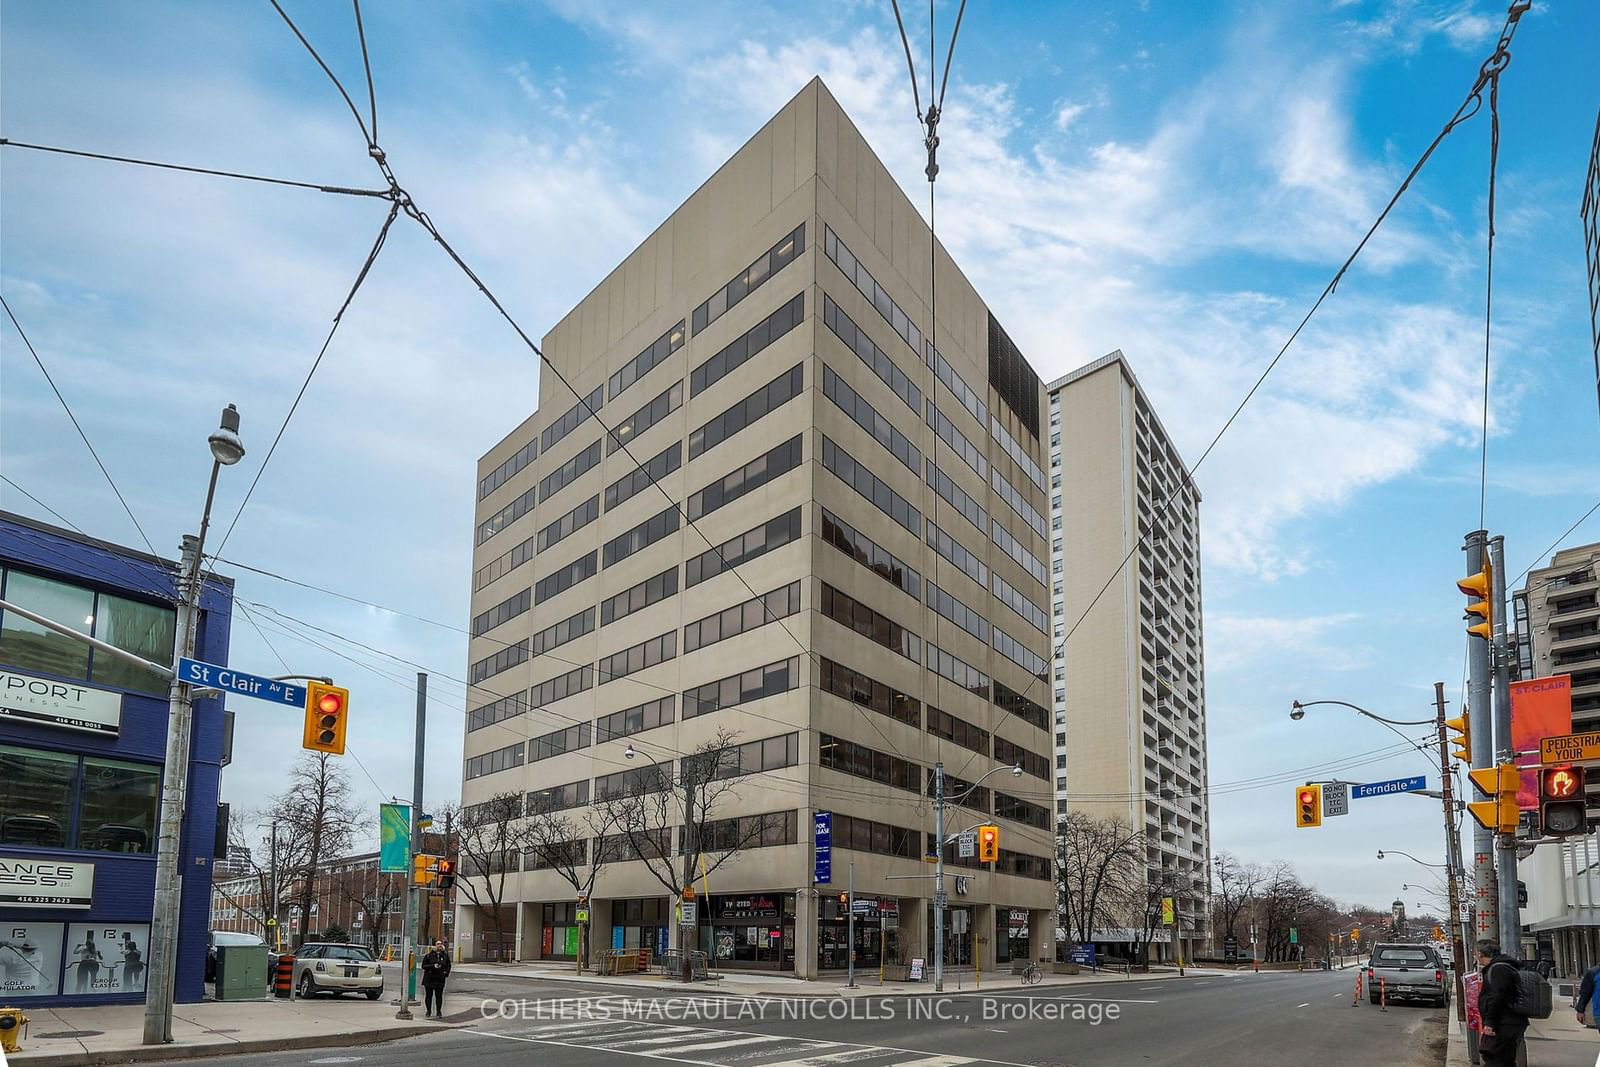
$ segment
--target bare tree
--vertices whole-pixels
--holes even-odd
[[[529,870],[551,869],[570,885],[578,898],[586,899],[592,896],[595,885],[608,860],[600,845],[615,828],[613,807],[606,805],[592,806],[576,817],[569,808],[559,807],[562,802],[547,794],[530,794],[525,819],[520,828],[520,841]],[[588,949],[589,923],[580,924],[581,940],[578,953],[578,971],[581,975]]]
[[[348,774],[343,765],[327,754],[305,753],[289,772],[289,784],[257,818],[258,829],[278,823],[278,873],[281,885],[298,882],[299,913],[306,929],[301,931],[301,941],[309,930],[318,877],[323,873],[329,859],[349,850],[359,821],[352,800]]]
[[[457,829],[457,853],[460,864],[456,885],[458,893],[464,895],[481,913],[485,913],[497,947],[505,944],[506,927],[502,907],[506,899],[506,875],[520,870],[520,855],[523,848],[523,829],[519,823],[524,813],[523,795],[520,791],[498,792],[482,803],[465,806],[449,813]]]
[[[1119,818],[1094,816],[1081,812],[1072,812],[1057,819],[1055,838],[1055,860],[1058,900],[1065,927],[1079,944],[1091,944],[1100,915],[1111,910],[1143,866],[1146,848],[1145,835]]]
[[[652,764],[639,770],[630,784],[609,796],[596,796],[596,803],[606,807],[619,832],[600,840],[604,860],[636,859],[644,862],[651,874],[675,898],[700,875],[704,879],[767,835],[779,833],[784,814],[718,817],[722,803],[742,775],[759,770],[763,756],[751,757],[747,747],[735,743],[735,733],[724,728],[679,760],[679,773],[675,781],[669,765]],[[673,825],[680,826],[680,866],[675,864],[670,845]],[[763,744],[793,744],[794,736],[767,739]],[[686,978],[689,966],[686,950],[684,964]]]
[[[334,878],[332,890],[335,897],[355,906],[364,915],[366,931],[375,955],[379,950],[389,911],[403,899],[408,878],[404,874],[371,869],[344,871]]]
[[[1157,930],[1164,926],[1163,905],[1165,898],[1178,899],[1204,887],[1195,877],[1173,867],[1163,867],[1152,872],[1140,869],[1131,880],[1119,888],[1118,903],[1126,925],[1133,933],[1134,952],[1137,958],[1148,959],[1148,950]],[[1174,936],[1178,934],[1175,915]]]
[[[1253,906],[1260,886],[1266,875],[1261,865],[1243,862],[1231,853],[1222,852],[1213,861],[1216,872],[1216,892],[1213,899],[1213,928],[1227,937],[1238,938],[1237,925],[1241,914]]]

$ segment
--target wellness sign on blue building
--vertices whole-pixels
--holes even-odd
[[[81,1005],[144,1000],[168,708],[166,682],[150,673],[10,612],[0,610],[0,1003]],[[0,598],[154,662],[171,664],[176,640],[175,563],[0,511]],[[181,885],[176,1000],[189,1003],[202,998],[224,734],[223,700],[209,697],[195,702],[187,804],[180,846]],[[202,591],[196,653],[200,659],[226,664],[232,601],[232,581],[212,576]]]

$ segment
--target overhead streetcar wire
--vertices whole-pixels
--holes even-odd
[[[20,141],[8,138],[0,138],[0,147],[16,148],[126,164],[305,189],[332,194],[360,197],[387,199],[392,195],[388,189],[367,189],[310,182],[116,155]]]
[[[2,294],[0,294],[0,304],[30,354],[125,512],[152,556],[159,556],[112,476],[92,444],[73,410],[56,384],[48,369]]]

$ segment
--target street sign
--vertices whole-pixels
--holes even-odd
[[[1322,789],[1324,817],[1330,817],[1347,815],[1349,811],[1349,788],[1348,783],[1326,783]]]
[[[1600,732],[1587,732],[1583,733],[1553,736],[1542,738],[1540,745],[1541,763],[1546,764],[1572,762],[1585,760],[1600,759]]]
[[[948,896],[941,890],[937,890],[934,899],[934,904],[935,908],[942,909],[948,908]]]
[[[857,898],[852,901],[851,906],[853,912],[857,914],[872,914],[876,912],[877,908],[877,901],[869,898]]]
[[[1354,785],[1350,790],[1351,797],[1357,799],[1419,791],[1426,788],[1426,776],[1415,776],[1372,783]]]
[[[698,926],[697,901],[692,899],[684,899],[681,904],[681,926]]]
[[[959,858],[972,858],[976,856],[977,848],[977,835],[975,831],[965,831],[957,835],[957,853]]]
[[[590,922],[590,913],[588,908],[584,907],[575,908],[575,921],[579,924],[584,924]]]
[[[814,815],[814,883],[823,884],[831,884],[831,838],[832,812],[820,811]]]
[[[228,667],[180,657],[178,669],[179,680],[194,685],[223,690],[292,707],[304,708],[306,703],[306,687],[236,670]]]

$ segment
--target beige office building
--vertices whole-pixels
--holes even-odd
[[[857,966],[902,965],[931,957],[932,767],[941,760],[948,774],[948,829],[999,825],[999,862],[983,866],[950,848],[948,960],[990,968],[1055,953],[1046,576],[1048,540],[1042,385],[974,288],[940,249],[935,320],[927,225],[819,80],[811,82],[544,337],[539,409],[479,461],[463,804],[506,792],[558,796],[576,812],[641,780],[650,761],[668,767],[723,728],[738,732],[740,774],[717,819],[767,817],[762,837],[697,885],[695,945],[720,964],[812,975],[845,967],[848,923],[839,902],[852,864],[856,894],[867,901],[854,933]],[[570,959],[576,947],[574,890],[553,872],[510,856],[505,944],[492,944],[482,912],[463,906],[456,922],[465,956]],[[637,858],[606,866],[589,905],[593,948],[675,945],[674,900]],[[831,880],[814,882],[814,815],[831,814]]]
[[[1147,832],[1146,865],[1151,877],[1173,871],[1194,891],[1175,894],[1177,924],[1187,957],[1209,948],[1208,896],[1210,849],[1204,663],[1198,513],[1200,500],[1184,465],[1122,352],[1116,351],[1048,384],[1052,593],[1053,694],[1057,810],[1115,817]],[[1100,940],[1113,943],[1133,939],[1128,929],[1109,924]],[[1160,931],[1154,949],[1170,959],[1174,947],[1168,931]]]
[[[1529,570],[1524,587],[1512,593],[1517,647],[1517,676],[1525,680],[1564,675],[1570,676],[1573,732],[1600,731],[1600,543],[1559,550],[1547,566]],[[1562,840],[1558,846],[1537,848],[1519,871],[1528,891],[1528,901],[1521,913],[1522,922],[1537,943],[1536,954],[1554,958],[1559,976],[1577,977],[1600,962],[1600,835],[1589,834]]]

